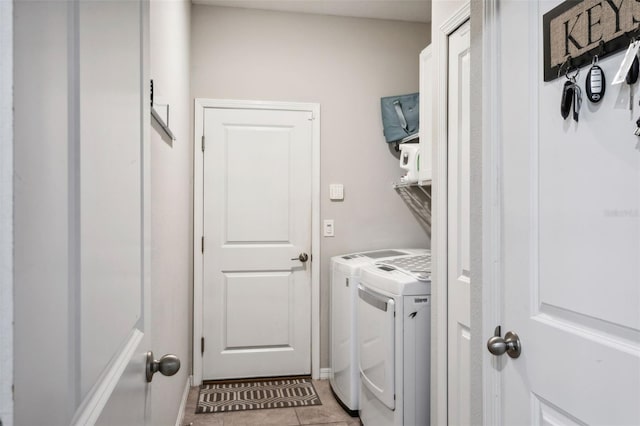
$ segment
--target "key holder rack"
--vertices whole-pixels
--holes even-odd
[[[603,41],[600,41],[599,45],[595,48],[583,55],[585,60],[586,61],[579,61],[570,56],[567,57],[564,62],[557,67],[557,78],[564,76],[568,78],[575,78],[579,73],[582,66],[593,65],[595,57],[598,60],[604,56],[607,56],[607,52]],[[619,50],[624,50],[628,45],[627,43],[624,48]],[[573,73],[573,77],[569,75]],[[547,81],[545,75],[545,81]],[[588,58],[588,63],[586,60]]]
[[[624,2],[617,6],[604,1],[586,0],[571,0],[562,3],[543,15],[544,80],[551,81],[563,76],[567,73],[585,66],[591,65],[593,57],[597,55],[600,60],[608,56],[626,50],[632,40],[640,38],[640,25],[634,22],[634,2]]]

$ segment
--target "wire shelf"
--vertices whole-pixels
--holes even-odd
[[[410,209],[421,225],[430,235],[431,232],[431,187],[417,184],[418,183],[394,183],[393,187]]]

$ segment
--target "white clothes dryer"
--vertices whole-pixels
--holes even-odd
[[[357,293],[360,271],[363,266],[379,261],[388,260],[405,256],[419,254],[429,254],[431,250],[423,249],[386,249],[336,256],[331,258],[330,299],[330,371],[329,378],[332,390],[344,409],[354,416],[358,415],[360,383],[358,368],[356,310],[358,296]]]
[[[359,406],[361,422],[366,426],[428,426],[430,422],[430,335],[431,313],[431,255],[419,255],[394,259],[366,266],[361,269],[360,282],[358,289],[358,326],[359,370],[361,378]]]

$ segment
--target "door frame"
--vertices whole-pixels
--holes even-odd
[[[442,24],[437,32],[434,74],[434,123],[436,127],[434,140],[440,142],[433,145],[432,218],[432,295],[435,302],[432,308],[431,371],[431,424],[448,424],[448,284],[448,257],[447,253],[448,247],[448,134],[447,130],[448,118],[447,110],[448,102],[448,37],[458,28],[470,19],[470,2],[466,2]]]
[[[503,201],[502,196],[502,174],[501,99],[502,95],[501,78],[501,62],[500,0],[487,0],[480,6],[472,9],[472,21],[480,28],[474,33],[483,36],[476,46],[482,51],[474,57],[481,61],[481,76],[474,81],[481,86],[480,96],[472,96],[472,111],[481,113],[472,114],[472,133],[478,136],[475,141],[476,147],[471,151],[478,156],[471,162],[472,176],[472,188],[471,210],[479,213],[472,217],[471,254],[477,268],[472,270],[472,277],[476,284],[472,289],[471,299],[472,347],[471,358],[472,370],[476,372],[471,378],[471,395],[482,395],[472,407],[470,420],[472,424],[503,425],[501,371],[504,360],[489,353],[485,348],[485,341],[493,335],[495,326],[503,323],[502,224]],[[533,2],[529,6],[532,11],[531,20],[538,20],[537,4]],[[536,36],[531,38],[534,45],[527,47],[537,54],[537,27],[535,24]],[[534,81],[527,84],[538,84]]]
[[[194,156],[194,198],[193,274],[193,386],[201,385],[203,378],[203,365],[200,343],[203,331],[203,254],[201,250],[201,238],[203,234],[203,195],[204,187],[203,176],[204,170],[202,144],[205,108],[250,109],[302,111],[311,112],[313,116],[312,127],[312,186],[311,251],[312,259],[311,266],[311,373],[313,379],[320,379],[320,268],[321,261],[320,244],[320,107],[319,103],[216,99],[196,98],[194,104],[194,136],[193,140]]]
[[[0,6],[0,422],[4,425],[13,426],[13,399],[12,395],[13,377],[13,143],[13,2],[1,1]]]
[[[504,422],[502,412],[503,389],[501,375],[505,359],[490,354],[485,345],[486,340],[493,335],[495,326],[502,324],[504,316],[504,287],[509,284],[504,282],[502,259],[503,244],[502,235],[502,216],[504,209],[502,194],[503,181],[502,132],[502,94],[501,78],[502,68],[500,4],[506,0],[486,0],[472,14],[472,18],[481,28],[482,39],[480,44],[482,51],[478,57],[482,59],[481,95],[472,99],[472,105],[480,109],[481,114],[475,114],[478,123],[475,128],[480,136],[478,141],[481,160],[472,164],[472,174],[479,178],[472,182],[472,191],[478,194],[472,201],[472,209],[480,212],[475,224],[479,228],[472,237],[476,237],[472,249],[472,257],[477,257],[481,270],[476,272],[477,282],[472,294],[471,322],[476,324],[476,343],[472,349],[472,366],[480,371],[476,377],[472,376],[472,394],[482,395],[482,400],[471,414],[471,423],[500,425]],[[529,2],[529,24],[534,33],[529,46],[525,46],[533,56],[539,54],[538,41],[540,36],[539,7],[538,2]],[[533,95],[532,101],[538,109],[537,88],[539,81],[533,80],[525,83],[527,92]],[[532,138],[538,134],[527,133],[523,137]],[[537,133],[537,127],[531,131]]]
[[[475,161],[471,161],[472,177],[472,188],[471,210],[479,213],[472,217],[471,254],[477,267],[472,276],[476,283],[472,288],[471,300],[472,346],[471,358],[472,370],[476,372],[471,378],[471,395],[483,395],[472,407],[470,421],[474,423],[499,425],[503,423],[502,412],[501,359],[490,354],[485,345],[486,340],[493,335],[495,327],[501,324],[503,316],[502,301],[502,214],[503,208],[502,189],[501,86],[499,0],[486,0],[481,6],[472,10],[472,20],[481,28],[474,34],[481,34],[483,39],[476,44],[482,51],[474,57],[481,61],[481,75],[475,82],[481,85],[480,96],[472,97],[472,111],[479,110],[480,114],[472,114],[472,133],[476,134]]]

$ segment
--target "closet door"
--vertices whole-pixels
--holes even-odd
[[[469,424],[470,406],[470,237],[469,231],[470,221],[470,168],[469,157],[470,135],[470,38],[469,34],[470,26],[468,21],[448,37],[448,137],[447,141],[448,161],[448,340],[448,418],[450,425]]]
[[[628,109],[629,86],[610,86],[598,107],[587,106],[580,111],[579,123],[562,117],[557,108],[565,78],[544,82],[542,74],[542,16],[561,2],[534,2],[501,1],[496,18],[497,47],[492,65],[502,78],[497,88],[496,137],[483,141],[500,150],[498,171],[500,180],[500,247],[489,255],[500,263],[500,295],[494,303],[502,308],[500,323],[503,338],[509,332],[516,333],[521,343],[519,358],[485,353],[485,375],[489,368],[498,373],[500,390],[492,400],[503,425],[640,425],[640,225],[640,155],[637,136],[632,132],[639,111],[636,103],[632,114]],[[622,50],[599,62],[607,77],[614,76],[625,56]],[[510,73],[514,63],[518,63],[519,73]]]
[[[15,195],[15,424],[38,425],[99,424],[148,424],[147,397],[150,389],[145,377],[146,352],[149,348],[148,307],[148,191],[147,166],[148,92],[144,58],[147,5],[144,1],[81,1],[57,2],[15,1],[15,170],[16,174]]]

